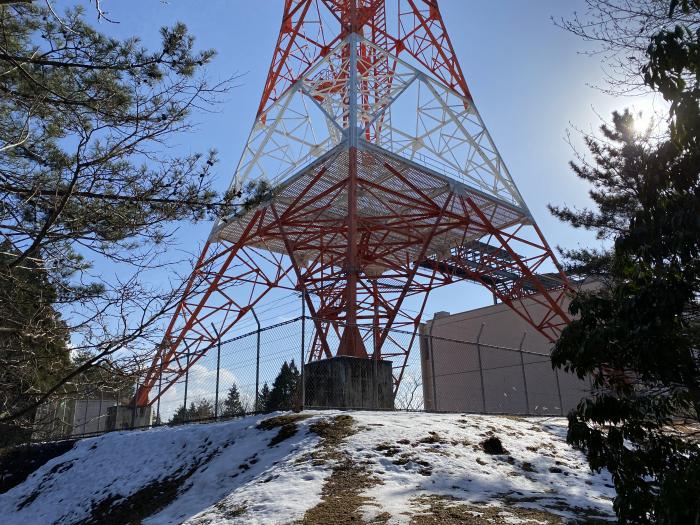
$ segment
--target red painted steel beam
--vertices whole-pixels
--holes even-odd
[[[239,219],[234,242],[226,241],[217,253],[208,244],[201,255],[136,400],[139,406],[154,401],[149,395],[159,377],[168,375],[164,393],[259,301],[273,288],[302,290],[316,329],[309,360],[333,356],[329,336],[341,339],[340,354],[368,357],[364,342],[373,339],[372,358],[396,360],[395,389],[399,386],[430,290],[466,277],[480,283],[551,340],[569,320],[561,305],[569,283],[560,269],[561,290],[550,290],[537,275],[544,263],[557,261],[537,226],[495,200],[480,206],[471,198],[449,192],[431,197],[436,188],[424,191],[413,179],[373,152],[358,150],[354,142],[347,147],[347,166],[331,168],[341,155],[330,158],[280,203],[276,200]],[[399,28],[394,31],[387,29],[385,0],[286,0],[281,27],[257,114],[264,121],[265,111],[349,34],[356,34],[396,57],[405,53],[439,80],[470,101],[470,93],[436,0],[399,0]],[[359,109],[366,109],[388,98],[396,64],[361,40],[357,51],[359,72],[375,71],[373,79],[360,75]],[[340,94],[349,78],[346,66],[330,72],[327,89]],[[397,342],[390,335],[392,327],[411,327],[409,344]],[[436,254],[427,255],[435,237],[452,239],[448,254],[444,254],[441,240]],[[407,297],[419,297],[422,305],[417,313],[408,313],[402,306]],[[494,217],[504,207],[516,214],[506,223],[494,224]],[[369,142],[382,133],[381,117],[363,136]],[[364,172],[359,155],[384,172],[373,180],[373,171]],[[359,200],[373,199],[373,213],[359,212]],[[481,252],[468,248],[474,239],[481,239]],[[326,24],[328,16],[338,25],[333,30]],[[213,332],[208,325],[214,319],[220,326]],[[523,247],[532,254],[522,256],[516,247]],[[350,46],[346,46],[344,59],[350,62]],[[328,187],[319,188],[325,179],[334,180]],[[355,119],[345,114],[346,126]],[[532,303],[545,312],[536,314]],[[264,251],[272,245],[278,252]],[[245,295],[237,285],[247,286]]]
[[[353,0],[286,0],[280,31],[258,109],[258,117],[262,116],[270,103],[276,101],[299,79],[303,77],[317,60],[325,55],[350,33],[357,32],[398,57],[402,52],[406,52],[443,82],[470,101],[471,95],[439,9],[437,0],[399,0],[400,17],[409,15],[413,23],[409,26],[402,25],[398,33],[392,33],[387,27],[385,16],[385,0],[373,0],[361,3],[354,16],[350,16],[354,5]],[[330,35],[322,31],[324,13],[331,15],[338,21],[339,26],[336,34]],[[394,67],[383,58],[381,63],[374,63],[373,67],[393,72]],[[376,91],[378,99],[390,86],[379,85]]]

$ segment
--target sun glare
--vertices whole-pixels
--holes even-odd
[[[637,134],[646,134],[651,128],[652,132],[660,130],[663,127],[665,122],[663,117],[664,113],[663,109],[664,103],[662,100],[652,97],[647,97],[639,99],[629,109],[634,118],[634,129]]]
[[[634,113],[634,126],[635,132],[639,134],[643,134],[648,131],[650,126],[653,122],[653,119],[649,112],[641,111]]]

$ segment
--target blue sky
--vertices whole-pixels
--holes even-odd
[[[556,27],[552,21],[585,9],[583,0],[492,1],[440,0],[441,11],[477,106],[521,192],[551,245],[570,247],[597,243],[590,234],[574,230],[552,217],[546,209],[547,203],[585,206],[588,202],[586,184],[576,179],[568,165],[574,154],[566,139],[567,129],[595,130],[612,111],[631,107],[648,113],[651,109],[651,99],[640,97],[623,99],[608,96],[589,85],[603,85],[604,71],[599,59],[581,54],[587,47],[586,43]],[[239,85],[228,94],[215,113],[196,115],[197,131],[177,139],[175,154],[216,148],[220,157],[217,184],[222,190],[228,185],[254,118],[280,25],[283,0],[234,0],[180,1],[106,0],[102,6],[117,23],[99,22],[100,31],[119,37],[139,36],[147,47],[158,45],[158,28],[182,20],[197,38],[197,48],[215,48],[219,53],[209,70],[212,81],[240,73]],[[437,310],[462,311],[489,303],[491,297],[469,284],[464,294],[444,289],[431,298],[426,313],[430,315]],[[194,227],[182,228],[180,240],[183,248],[194,252],[208,234],[211,224],[203,223]],[[266,319],[273,321],[290,313],[278,312]],[[581,149],[580,135],[573,131],[574,144]],[[74,2],[62,1],[55,3],[59,9]],[[87,18],[96,18],[87,6]]]

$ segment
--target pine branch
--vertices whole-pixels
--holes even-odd
[[[173,204],[189,206],[216,207],[242,206],[244,203],[229,203],[224,201],[214,202],[209,202],[201,200],[176,199],[140,196],[136,195],[113,194],[85,191],[73,191],[69,194],[74,197],[78,197],[109,201],[122,201],[140,203]],[[29,197],[37,195],[56,197],[61,197],[69,193],[68,191],[59,189],[58,188],[45,190],[28,188],[5,184],[0,184],[0,190],[20,196]]]

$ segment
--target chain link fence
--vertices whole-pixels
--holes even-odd
[[[31,441],[42,441],[83,437],[113,430],[227,418],[245,414],[308,408],[342,408],[533,415],[563,415],[589,392],[589,383],[552,368],[548,354],[433,336],[422,330],[417,334],[402,330],[391,330],[382,344],[383,355],[392,354],[387,361],[346,358],[351,364],[314,359],[304,367],[313,350],[315,323],[310,318],[300,317],[239,335],[223,341],[195,363],[172,386],[157,385],[151,396],[162,393],[149,409],[134,407],[134,394],[144,377],[130,378],[131,384],[114,389],[96,385],[71,395],[57,396],[37,409]],[[362,327],[359,331],[368,353],[372,355],[378,332]],[[330,330],[327,338],[330,352],[334,353],[341,342],[342,326],[336,331]],[[399,377],[400,386],[394,394],[394,379]]]
[[[580,379],[575,375],[552,368],[550,356],[544,353],[480,343],[475,341],[463,341],[423,334],[420,341],[420,358],[423,398],[423,409],[430,411],[525,415],[564,415],[577,405],[580,399],[588,395],[591,387],[590,381]]]

